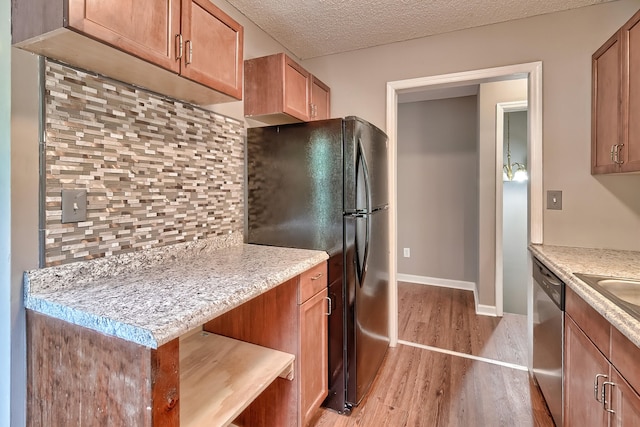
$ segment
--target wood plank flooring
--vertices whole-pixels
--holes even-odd
[[[390,349],[367,398],[347,417],[322,408],[310,425],[318,427],[342,427],[361,426],[365,427],[478,426],[486,427],[503,426],[554,426],[538,388],[530,379],[528,372],[408,345],[401,345]],[[399,287],[400,337],[408,341],[418,340],[423,344],[484,357],[500,357],[511,363],[526,363],[526,340],[515,332],[523,325],[517,325],[522,319],[514,319],[515,325],[511,325],[511,318],[486,320],[484,316],[476,316],[472,296],[469,302],[469,292],[400,283]]]
[[[398,286],[399,312],[399,339],[458,352],[527,366],[526,316],[507,313],[502,318],[476,315],[473,293],[468,291],[401,282]]]

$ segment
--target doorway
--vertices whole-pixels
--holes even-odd
[[[530,167],[529,182],[528,230],[528,241],[534,243],[542,242],[542,101],[542,62],[534,62],[501,67],[398,81],[387,82],[387,120],[386,127],[389,138],[389,165],[390,177],[389,188],[392,205],[390,212],[390,284],[391,288],[390,309],[390,340],[392,346],[396,346],[398,341],[397,263],[398,255],[397,228],[397,107],[399,94],[465,86],[496,81],[526,78],[529,96],[528,123],[528,158]],[[487,275],[488,279],[480,277],[478,285],[478,313],[490,305],[482,301],[493,302],[493,315],[497,314],[497,293],[495,261]],[[486,180],[480,179],[480,197],[489,194],[491,200],[495,200],[495,179],[502,179],[502,164],[497,164],[492,179]],[[495,230],[493,230],[492,243],[488,245],[486,241],[479,241],[479,247],[496,257]],[[495,202],[490,215],[491,228],[495,228]]]
[[[527,314],[527,283],[526,278],[530,269],[527,263],[527,205],[528,201],[527,142],[527,100],[511,102],[504,102],[496,104],[496,164],[503,166],[502,179],[496,179],[496,309],[499,316],[505,312],[519,314]]]

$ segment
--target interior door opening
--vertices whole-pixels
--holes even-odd
[[[397,115],[398,96],[405,94],[437,89],[441,90],[489,82],[527,78],[528,110],[527,146],[529,170],[528,242],[535,243],[542,243],[542,215],[543,211],[542,190],[542,62],[534,62],[508,66],[397,81],[387,82],[387,131],[390,146],[389,169],[390,173],[389,186],[391,206],[390,213],[390,284],[391,288],[390,311],[390,331],[391,345],[397,345],[398,338],[397,275],[398,243],[397,236]],[[478,313],[485,310],[487,314],[498,315],[498,292],[494,262],[490,283],[479,277],[477,308]],[[489,183],[479,182],[480,187],[493,193],[496,187],[495,180],[502,179],[502,163],[500,158],[500,170],[496,161],[495,175]],[[495,239],[492,246],[479,241],[479,249],[491,252],[495,262]],[[495,227],[496,215],[494,203],[492,215],[487,220],[492,222],[490,229]],[[529,294],[527,312],[531,313],[530,305],[531,299]],[[528,330],[529,340],[532,332]]]

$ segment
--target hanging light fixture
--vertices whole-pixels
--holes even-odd
[[[528,180],[528,176],[525,165],[521,163],[517,162],[513,163],[511,162],[510,143],[510,113],[507,113],[507,163],[503,165],[503,181],[510,181],[523,182]]]

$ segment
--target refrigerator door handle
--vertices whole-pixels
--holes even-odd
[[[370,191],[369,174],[367,162],[362,145],[361,139],[358,139],[358,147],[356,163],[356,174],[359,176],[360,167],[362,166],[365,196],[366,197],[365,202],[366,207],[364,216],[366,221],[365,232],[364,252],[361,266],[360,262],[357,233],[357,227],[356,230],[356,270],[358,278],[359,286],[362,287],[366,274],[369,252],[370,227],[371,199]]]

